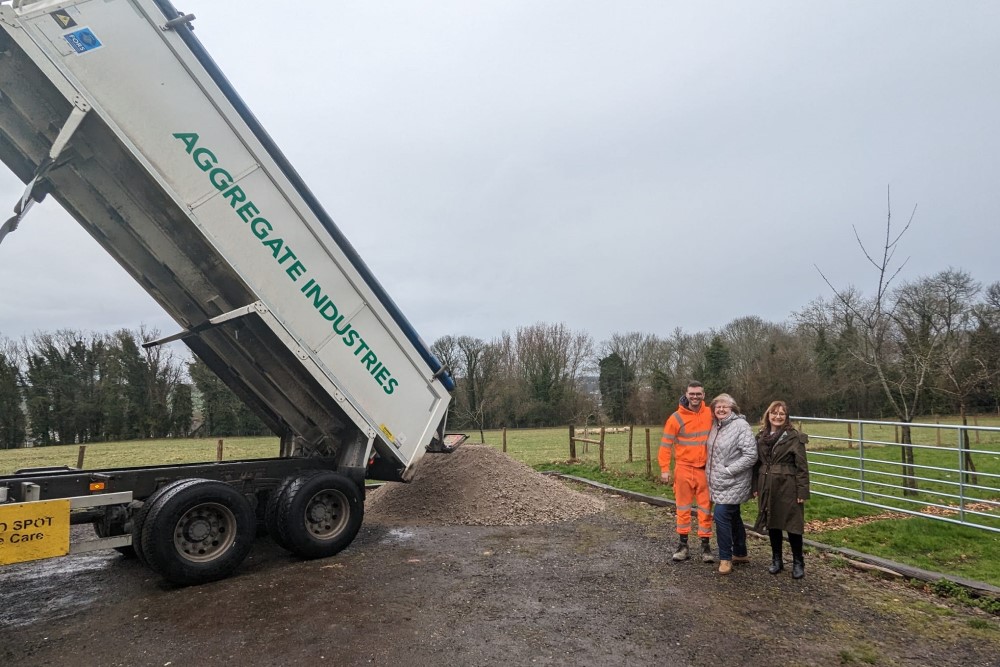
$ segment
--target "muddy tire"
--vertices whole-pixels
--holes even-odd
[[[170,486],[151,503],[141,529],[141,551],[148,565],[170,582],[182,585],[205,583],[226,577],[240,565],[251,549],[256,533],[256,518],[250,502],[228,483],[210,480],[190,479]]]
[[[197,480],[176,480],[158,489],[145,500],[140,508],[133,513],[131,521],[131,530],[133,539],[132,547],[136,557],[142,564],[155,571],[155,567],[149,562],[143,550],[143,528],[146,518],[153,506],[163,494],[179,485],[185,485]]]
[[[284,479],[269,496],[265,510],[264,525],[267,532],[275,543],[286,550],[291,550],[289,545],[284,540],[278,527],[279,517],[279,510],[286,502],[284,498],[288,490],[296,481],[297,477],[291,476]]]
[[[352,542],[360,528],[363,518],[363,498],[356,484],[342,475],[327,471],[318,471],[295,478],[278,499],[274,519],[275,538],[277,542],[298,556],[311,559],[332,556],[346,547]]]

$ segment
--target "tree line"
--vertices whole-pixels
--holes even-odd
[[[704,383],[709,398],[726,390],[754,422],[773,398],[788,399],[796,414],[836,417],[885,418],[908,422],[920,414],[996,410],[1000,391],[1000,281],[985,287],[961,270],[949,269],[894,286],[883,271],[878,293],[867,296],[854,287],[834,291],[833,296],[815,300],[783,322],[770,322],[754,315],[740,316],[721,328],[691,334],[680,328],[665,336],[639,332],[616,333],[598,345],[587,333],[570,331],[564,325],[537,323],[487,341],[469,336],[443,336],[431,348],[455,374],[457,384],[450,428],[479,429],[596,423],[645,424],[661,422],[674,408],[688,381],[695,378]]]
[[[727,390],[753,421],[775,397],[790,400],[795,414],[909,420],[920,414],[995,411],[1000,393],[1000,281],[984,287],[963,270],[949,269],[894,286],[883,268],[876,292],[867,296],[857,288],[834,289],[832,296],[812,302],[782,322],[770,322],[754,315],[740,316],[719,329],[691,333],[679,328],[664,336],[641,332],[615,333],[599,344],[588,334],[557,323],[535,323],[487,340],[469,336],[443,336],[431,348],[453,374],[457,384],[448,427],[455,429],[599,424],[660,423],[674,408],[689,379],[702,380],[710,397]],[[267,433],[267,429],[202,362],[180,359],[163,347],[142,348],[157,332],[121,330],[110,334],[89,334],[66,330],[16,341],[0,338],[0,448],[18,447],[27,441],[40,445],[203,435],[247,435]]]
[[[157,331],[121,330],[108,334],[74,331],[40,332],[18,341],[0,337],[0,449],[19,447],[29,442],[38,446],[200,435],[258,435],[268,430],[203,363],[180,358],[164,346],[144,348],[142,344],[158,337]]]

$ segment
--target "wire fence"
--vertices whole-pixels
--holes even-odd
[[[660,473],[657,459],[663,425],[647,426],[566,427],[537,429],[505,429],[480,432],[476,431],[469,432],[471,442],[480,440],[480,434],[483,443],[502,449],[514,458],[531,465],[570,462],[598,465],[602,469],[621,473],[659,478]]]
[[[913,515],[1000,532],[1000,428],[990,426],[889,422],[793,417],[810,436],[809,461],[812,493],[907,515]],[[910,443],[900,443],[908,430]]]
[[[1000,427],[936,423],[920,423],[792,417],[798,428],[811,436],[808,451],[812,494],[872,507],[903,516],[920,516],[1000,532]],[[482,442],[505,450],[509,455],[530,465],[569,462],[590,464],[613,473],[658,478],[660,473],[657,459],[662,425],[647,426],[529,429],[507,429],[483,432]],[[908,429],[911,444],[899,444]],[[478,441],[480,433],[471,432],[471,438]]]

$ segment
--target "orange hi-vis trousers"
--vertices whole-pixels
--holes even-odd
[[[698,468],[677,464],[674,471],[674,482],[673,486],[676,504],[676,530],[679,535],[688,535],[692,528],[692,508],[697,504],[697,533],[700,539],[710,537],[712,533],[712,513],[709,489],[704,468]]]

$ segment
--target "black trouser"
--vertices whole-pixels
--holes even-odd
[[[788,540],[792,550],[793,560],[801,562],[803,559],[803,535],[788,532]],[[782,559],[782,531],[779,529],[769,529],[769,536],[773,558]]]

